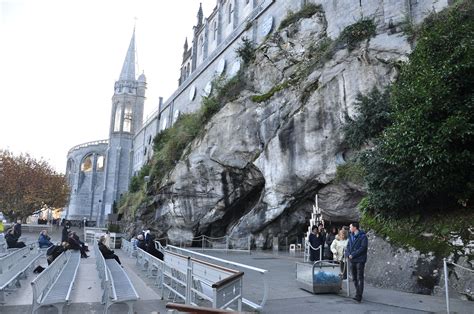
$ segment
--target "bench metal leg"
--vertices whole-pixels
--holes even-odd
[[[58,311],[58,314],[62,314],[63,312],[63,310],[64,304],[60,303],[62,304],[58,304],[54,306],[57,307]]]
[[[128,306],[128,314],[133,314],[133,306],[134,302],[125,302]]]

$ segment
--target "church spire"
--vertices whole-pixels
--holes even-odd
[[[135,28],[134,28],[132,37],[129,46],[126,57],[124,61],[122,69],[119,80],[121,81],[124,80],[132,81],[136,79],[135,74]]]
[[[203,21],[203,16],[202,3],[200,3],[200,5],[197,16],[197,27],[200,27],[202,25]]]

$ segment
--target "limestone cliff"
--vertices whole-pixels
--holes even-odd
[[[174,169],[152,194],[153,199],[141,213],[143,220],[152,221],[161,234],[167,235],[172,242],[188,241],[194,236],[204,234],[212,236],[252,236],[254,246],[268,249],[274,236],[294,238],[303,236],[316,192],[326,218],[331,221],[346,222],[357,220],[359,215],[356,206],[363,193],[362,188],[350,183],[334,183],[337,165],[343,162],[348,153],[343,143],[342,127],[346,116],[354,115],[354,102],[358,93],[364,94],[374,87],[383,88],[397,77],[397,63],[406,59],[411,47],[405,35],[401,32],[402,12],[394,12],[382,4],[376,4],[369,21],[375,26],[375,33],[351,47],[339,39],[342,28],[340,18],[330,7],[321,7],[310,17],[297,20],[285,27],[276,31],[256,49],[256,59],[242,70],[246,86],[236,99],[226,104],[206,126],[202,136],[192,142]],[[345,21],[345,26],[359,21]]]

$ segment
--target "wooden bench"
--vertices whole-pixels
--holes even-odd
[[[64,252],[58,257],[41,273],[31,282],[33,293],[32,314],[42,306],[52,305],[58,309],[58,313],[61,314],[65,304],[69,304],[71,291],[75,280],[80,262],[80,255],[79,251],[73,251],[69,250]]]
[[[28,270],[36,261],[41,255],[41,251],[40,253],[34,243],[22,248],[18,249],[7,255],[0,258],[0,303],[5,303],[5,290],[14,285],[17,287],[21,287],[20,278],[25,277]]]
[[[124,269],[119,265],[115,259],[105,259],[99,249],[97,244],[93,246],[96,257],[96,262],[103,289],[102,304],[105,304],[105,313],[107,313],[110,306],[116,303],[124,303],[128,305],[128,314],[133,314],[133,303],[139,299],[139,297],[132,283]]]

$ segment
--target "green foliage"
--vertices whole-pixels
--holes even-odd
[[[368,144],[371,139],[378,137],[385,128],[391,123],[390,114],[390,108],[389,91],[380,92],[375,86],[370,93],[366,95],[359,94],[354,105],[357,113],[356,117],[353,119],[346,117],[347,122],[343,129],[346,142],[348,143],[351,148],[357,149],[366,144]]]
[[[152,167],[148,164],[144,164],[138,174],[132,177],[130,182],[129,189],[130,192],[136,192],[144,185],[145,181],[144,177],[148,176],[151,168]]]
[[[124,213],[128,218],[127,220],[133,221],[137,212],[137,211],[140,206],[146,199],[145,191],[141,189],[134,193],[127,193],[123,195],[119,202],[118,207],[118,213]]]
[[[474,99],[474,4],[468,0],[460,4],[430,18],[421,28],[420,38],[407,64],[402,67],[399,79],[394,85],[391,98],[393,124],[384,131],[377,145],[365,154],[364,165],[368,174],[366,178],[369,190],[369,207],[387,212],[395,211],[403,212],[432,210],[440,207],[450,209],[463,206],[469,207],[474,189],[473,179],[474,169],[473,151]]]
[[[108,227],[108,231],[111,232],[119,233],[120,231],[120,226],[117,224],[109,224]]]
[[[154,181],[155,185],[160,183],[163,177],[173,169],[181,157],[186,148],[198,135],[201,131],[203,127],[212,117],[216,113],[221,109],[224,104],[235,99],[246,86],[242,71],[239,71],[236,76],[226,81],[224,78],[220,77],[213,81],[213,94],[208,97],[203,97],[201,109],[195,113],[185,114],[180,116],[173,126],[159,133],[154,140],[154,155],[150,173],[150,181]]]
[[[245,66],[249,64],[255,59],[256,53],[256,48],[253,42],[244,36],[242,39],[242,44],[236,49],[236,53],[239,58],[243,61],[243,65]]]
[[[359,162],[355,161],[349,161],[344,164],[337,166],[336,173],[336,179],[335,177],[336,182],[342,182],[347,181],[352,182],[358,184],[363,184],[365,175],[365,170],[363,166]]]
[[[403,217],[392,217],[379,214],[374,214],[368,210],[362,210],[361,225],[364,229],[369,229],[373,230],[379,235],[387,238],[393,244],[407,249],[414,248],[423,253],[433,252],[436,256],[443,257],[449,256],[452,253],[456,254],[457,248],[448,241],[452,233],[461,236],[466,245],[470,241],[474,240],[468,230],[474,223],[474,212],[467,210],[461,210],[448,215],[444,213],[438,213],[424,216],[419,214],[413,214]],[[362,199],[359,208],[364,207],[370,202],[366,199]],[[456,219],[451,218],[455,215]]]
[[[276,93],[290,86],[290,82],[288,81],[286,81],[282,83],[277,85],[270,89],[267,93],[260,95],[253,95],[250,99],[254,102],[260,103],[265,101],[269,99]]]
[[[213,96],[219,105],[219,110],[225,104],[229,102],[234,101],[247,86],[243,71],[239,70],[235,76],[226,81],[224,80],[217,81],[215,91],[216,96]]]
[[[344,29],[339,37],[339,42],[345,43],[349,51],[355,49],[358,43],[364,40],[375,36],[376,32],[376,27],[372,19],[362,19],[356,23],[348,26]]]
[[[284,18],[280,24],[279,29],[280,30],[292,24],[293,24],[301,19],[313,17],[312,16],[317,13],[323,12],[322,6],[318,4],[318,5],[312,3],[308,3],[299,11],[295,13],[290,11],[286,17]]]

